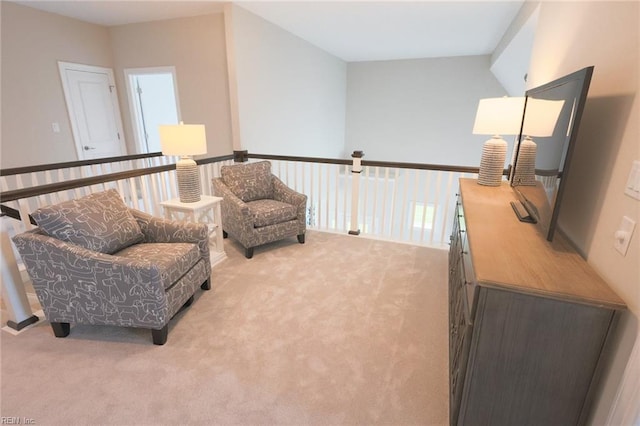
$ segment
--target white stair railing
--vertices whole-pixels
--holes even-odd
[[[2,176],[0,186],[3,194],[2,207],[19,214],[19,220],[5,215],[1,218],[4,232],[10,237],[33,228],[29,214],[40,207],[77,198],[96,192],[115,188],[129,207],[160,217],[163,213],[160,202],[178,197],[175,172],[165,157],[156,157],[153,162],[143,159],[149,164],[156,164],[155,168],[164,170],[149,172],[153,167],[140,167],[139,160],[130,160],[126,162],[109,163],[99,165],[72,167],[68,169],[47,170],[40,172],[27,172],[28,179],[24,178],[25,174]],[[220,175],[221,165],[233,163],[230,157],[203,163],[199,165],[203,194],[212,194],[211,179]],[[17,190],[34,190],[37,195],[14,196]],[[133,175],[120,178],[109,178],[119,176],[119,172]],[[45,191],[46,186],[52,184],[55,188]],[[55,190],[60,184],[65,189]],[[15,253],[16,258],[21,265],[20,257]],[[123,167],[133,167],[137,168],[123,170]],[[83,185],[83,180],[93,181]],[[64,186],[71,181],[71,185]]]
[[[273,172],[292,188],[308,195],[308,228],[324,231],[365,235],[370,237],[429,246],[444,247],[448,242],[459,177],[475,177],[474,172],[455,167],[364,161],[362,152],[356,151],[351,160],[313,159],[251,155],[252,160],[267,157],[271,160]],[[52,204],[111,188],[116,189],[130,207],[156,215],[162,215],[161,202],[178,196],[175,172],[168,164],[171,158],[157,157],[36,172],[1,177],[2,192],[40,185],[45,185],[83,178],[96,178],[114,173],[139,169],[140,173],[134,176],[44,193],[7,202],[2,204],[21,212],[22,224],[12,221],[8,227],[13,234],[32,228],[27,214],[41,206]],[[199,166],[203,194],[212,195],[211,179],[220,175],[220,167],[233,162],[228,159],[204,163]],[[143,173],[152,164],[168,168],[159,172]]]
[[[271,160],[272,170],[286,185],[308,196],[308,228],[330,232],[346,233],[388,240],[442,248],[447,247],[453,219],[455,201],[459,177],[478,177],[474,168],[397,163],[365,162],[361,151],[355,151],[351,161],[323,159],[290,159],[281,156],[249,155],[250,161]]]

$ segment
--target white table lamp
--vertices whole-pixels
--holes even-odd
[[[497,186],[501,185],[507,150],[507,142],[499,135],[517,135],[520,131],[524,106],[524,97],[503,97],[501,98],[494,98],[480,99],[473,129],[473,134],[486,134],[493,135],[491,139],[487,140],[483,147],[478,180],[478,185]]]
[[[524,139],[520,141],[513,181],[515,185],[531,186],[535,185],[537,146],[531,137],[547,137],[552,136],[561,111],[564,104],[564,100],[551,100],[528,98],[526,102],[526,106],[525,115],[522,132]]]
[[[192,157],[194,155],[206,154],[207,150],[205,130],[204,125],[186,125],[182,123],[178,125],[160,125],[159,130],[162,153],[165,155],[171,155],[180,156],[179,160],[176,164],[176,170],[178,186],[178,190],[180,201],[186,203],[191,203],[200,201],[201,189],[197,164]]]

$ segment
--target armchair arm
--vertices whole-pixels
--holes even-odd
[[[274,195],[274,199],[283,202],[293,205],[297,207],[297,214],[298,220],[300,220],[304,223],[306,223],[306,210],[307,196],[297,192],[285,185],[279,178],[274,175],[273,177]]]
[[[126,258],[92,251],[48,236],[37,229],[15,236],[13,240],[25,264],[48,320],[54,322],[78,322],[96,324],[105,324],[155,327],[168,321],[169,312],[159,269],[149,262]]]
[[[209,236],[207,224],[177,221],[172,221],[167,219],[156,217],[135,209],[130,209],[131,213],[136,219],[145,237],[145,242],[158,243],[192,243],[197,244],[202,258],[209,262]]]
[[[253,221],[248,206],[230,190],[228,186],[223,182],[221,178],[213,178],[212,184],[215,195],[224,198],[221,202],[221,209],[223,226],[225,231],[237,238],[242,234],[247,232],[253,230]]]

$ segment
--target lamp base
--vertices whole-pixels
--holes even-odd
[[[536,186],[535,169],[537,146],[535,142],[527,136],[522,142],[521,141],[513,180],[514,184],[522,186]]]
[[[488,186],[500,186],[502,181],[507,148],[507,142],[497,136],[495,136],[486,141],[483,147],[478,179],[478,184]]]
[[[180,202],[187,203],[197,202],[201,200],[201,188],[197,164],[190,156],[183,156],[176,164],[176,171],[178,186],[178,191]]]

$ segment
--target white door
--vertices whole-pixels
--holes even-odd
[[[180,120],[179,104],[177,100],[177,92],[175,67],[158,67],[154,68],[124,69],[130,108],[138,152],[143,153],[152,153],[161,151],[158,126],[166,124],[178,124]]]
[[[59,62],[60,73],[78,157],[83,160],[125,155],[126,151],[122,130],[122,126],[112,69],[71,63]]]

